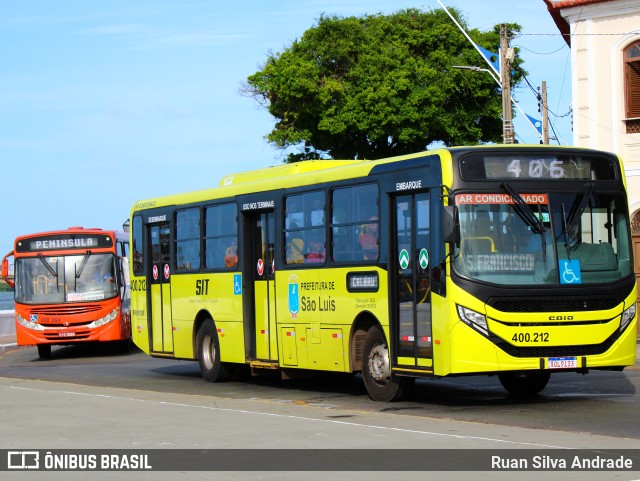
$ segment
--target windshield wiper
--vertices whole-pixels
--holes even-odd
[[[531,227],[535,234],[544,234],[546,229],[543,222],[536,216],[533,210],[526,202],[519,193],[514,190],[507,182],[502,184],[503,189],[511,196],[514,201],[514,207],[516,211],[529,227]]]
[[[60,288],[58,281],[58,276],[57,271],[58,265],[56,262],[56,269],[55,271],[45,259],[43,255],[41,253],[37,253],[36,257],[38,258],[52,276],[56,279],[56,284],[58,292]]]
[[[581,216],[587,205],[592,194],[594,190],[594,184],[586,184],[586,188],[575,201],[569,214],[568,220],[566,222],[566,227],[570,230],[576,227],[576,222]]]
[[[89,258],[91,254],[91,251],[87,250],[79,267],[76,272],[75,277],[77,280],[81,276],[83,271],[87,264]]]
[[[570,261],[571,260],[570,256],[569,241],[568,234],[569,236],[569,226],[566,212],[564,202],[561,205],[563,225],[563,231],[565,242],[565,247],[567,251],[567,257]]]
[[[57,280],[57,272],[53,270],[53,268],[47,262],[44,257],[41,253],[37,253],[37,257],[42,263],[52,276],[56,278]]]
[[[74,264],[74,269],[76,270],[75,274],[74,285],[74,291],[78,292],[77,291],[77,281],[80,277],[81,276],[83,271],[87,264],[89,258],[91,254],[91,251],[87,250],[80,264],[79,268],[77,268],[77,264]]]
[[[542,258],[543,262],[546,262],[546,238],[545,233],[546,229],[542,220],[541,211],[537,217],[531,207],[513,187],[511,187],[508,183],[504,182],[501,187],[513,198],[515,211],[527,225],[531,228],[533,233],[540,235],[541,243]]]

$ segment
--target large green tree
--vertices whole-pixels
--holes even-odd
[[[424,150],[432,142],[440,141],[449,146],[502,141],[501,98],[499,86],[487,73],[453,69],[453,65],[475,65],[486,67],[483,59],[443,10],[424,11],[409,9],[390,15],[369,15],[362,17],[321,16],[315,25],[280,53],[271,53],[260,70],[247,78],[241,92],[254,98],[276,118],[276,124],[266,139],[280,148],[297,151],[289,154],[288,161],[322,157],[374,159]],[[499,26],[487,32],[469,29],[457,10],[452,12],[476,43],[494,52],[499,50]],[[509,24],[510,32],[518,32],[521,28],[516,24]],[[522,72],[518,67],[520,60],[516,57],[513,72]],[[520,73],[514,73],[512,81],[518,82]]]

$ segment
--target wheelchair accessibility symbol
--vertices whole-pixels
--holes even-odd
[[[582,282],[580,267],[580,260],[572,260],[560,259],[559,264],[560,280],[561,284],[581,284]]]

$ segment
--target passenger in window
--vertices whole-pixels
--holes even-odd
[[[226,250],[224,259],[225,267],[229,268],[233,268],[237,266],[238,262],[237,247],[237,240],[233,239],[230,246]]]
[[[309,251],[304,256],[306,263],[324,263],[326,258],[326,253],[325,249],[324,242],[321,235],[315,235],[310,239],[309,246]]]
[[[361,225],[359,235],[359,240],[365,260],[375,260],[378,256],[378,242],[379,238],[378,229],[378,216],[371,216],[368,223]]]
[[[287,264],[291,264],[304,263],[304,255],[303,251],[304,245],[304,241],[299,238],[294,238],[287,244],[286,255],[286,260]]]

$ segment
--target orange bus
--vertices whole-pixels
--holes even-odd
[[[128,233],[94,228],[71,227],[67,229],[21,236],[15,240],[14,249],[2,259],[2,279],[14,288],[17,344],[23,346],[37,346],[39,358],[50,358],[52,346],[94,341],[119,341],[123,347],[128,346],[131,334],[129,273],[127,257],[129,248]],[[12,256],[14,263],[13,276],[9,271],[9,260]]]

